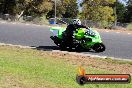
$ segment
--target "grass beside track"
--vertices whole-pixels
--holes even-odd
[[[82,86],[78,85],[76,82],[75,78],[78,71],[77,69],[79,64],[75,64],[68,59],[63,58],[63,57],[54,56],[54,57],[47,51],[43,51],[31,49],[25,49],[17,47],[4,46],[0,46],[0,88],[132,88],[132,83],[130,84],[89,84]],[[93,68],[89,66],[83,66],[86,68],[86,72],[90,74],[96,74],[113,73],[113,71],[99,69],[97,68]]]

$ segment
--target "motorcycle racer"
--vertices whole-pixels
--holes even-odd
[[[75,29],[82,28],[88,28],[86,26],[82,25],[80,20],[78,19],[73,19],[72,24],[69,24],[66,29],[65,32],[65,36],[62,37],[65,37],[65,41],[71,45],[72,45],[73,41],[74,37],[73,39],[73,33],[77,30]]]

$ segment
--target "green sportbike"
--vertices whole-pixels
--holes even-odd
[[[65,32],[66,28],[60,27],[54,27],[50,28],[51,33],[52,31],[52,36],[50,37],[59,48],[63,50],[73,50],[77,51],[86,50],[86,51],[93,50],[96,52],[101,52],[105,51],[105,46],[102,42],[100,35],[96,30],[94,30],[91,28],[85,29],[87,28],[82,28],[76,29],[76,31],[72,34],[74,35],[73,38],[74,39],[72,45],[70,45],[65,41],[65,37],[63,37],[67,34]]]

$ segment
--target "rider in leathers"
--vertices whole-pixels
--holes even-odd
[[[77,30],[75,29],[82,28],[88,28],[86,26],[82,25],[80,20],[78,19],[74,19],[73,22],[73,24],[69,24],[66,29],[65,34],[65,41],[70,45],[74,44],[73,43],[73,38],[74,40],[73,33]]]

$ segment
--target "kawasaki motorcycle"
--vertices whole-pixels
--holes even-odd
[[[73,37],[73,41],[72,45],[67,43],[65,40],[65,36],[66,34],[65,32],[66,28],[60,27],[54,27],[50,28],[51,33],[52,31],[52,36],[50,37],[59,48],[63,50],[76,50],[74,51],[89,50],[87,51],[92,50],[94,50],[96,52],[101,52],[105,51],[105,46],[102,42],[101,38],[99,34],[96,30],[94,30],[91,28],[85,29],[87,28],[80,28],[76,30],[73,34],[74,35]]]

